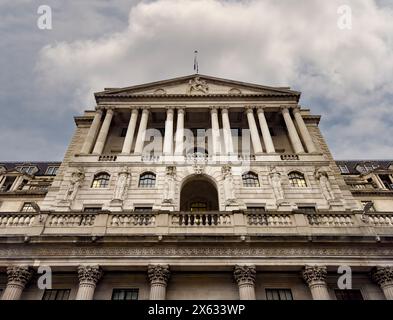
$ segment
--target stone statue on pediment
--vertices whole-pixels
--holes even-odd
[[[124,196],[126,192],[128,186],[129,174],[128,170],[124,170],[120,172],[119,171],[118,175],[114,192],[113,196],[113,200],[119,200],[123,201],[124,200]]]
[[[73,201],[75,198],[79,188],[81,184],[85,177],[85,175],[82,169],[78,169],[72,173],[71,176],[70,183],[65,194],[64,200]]]
[[[326,200],[329,201],[334,200],[334,197],[329,179],[327,171],[321,168],[320,168],[315,171],[315,177],[317,180],[319,182],[322,193]]]
[[[168,166],[166,169],[166,172],[164,186],[164,192],[163,203],[173,204],[174,203],[175,193],[176,184],[175,180],[176,172],[176,167],[172,166]]]
[[[222,173],[224,177],[224,188],[225,202],[228,204],[235,204],[236,202],[236,197],[234,191],[234,184],[231,166],[225,164],[222,168]]]
[[[206,94],[209,92],[209,88],[207,82],[201,79],[199,78],[201,77],[195,77],[195,78],[190,80],[189,83],[189,94],[191,94],[194,92],[200,92]]]
[[[281,181],[281,174],[273,167],[269,173],[270,183],[272,187],[274,196],[277,202],[279,202],[284,200],[284,194]]]

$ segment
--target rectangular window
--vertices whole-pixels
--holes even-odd
[[[269,300],[293,300],[291,289],[266,289],[266,299]]]
[[[59,167],[49,166],[46,171],[46,175],[56,175],[58,168]]]
[[[152,211],[152,207],[135,207],[134,210],[136,212],[150,212]]]
[[[339,165],[339,170],[340,168],[341,173],[345,174],[349,173],[348,167],[345,165]]]
[[[257,212],[265,212],[265,207],[261,206],[248,206],[247,209],[248,211]]]
[[[335,289],[335,293],[337,300],[363,300],[363,298],[360,290],[356,289],[347,289],[345,290]]]
[[[138,300],[139,289],[113,289],[112,296],[112,300]]]
[[[1,187],[0,191],[2,192],[6,192],[10,190],[16,178],[17,177],[11,176],[7,177],[6,177],[2,187]]]
[[[316,208],[313,206],[299,206],[298,209],[302,211],[305,214],[315,214],[316,212]]]
[[[17,167],[17,170],[22,173],[33,174],[36,169],[36,167],[34,166],[24,166],[20,167]]]
[[[98,212],[102,210],[102,207],[85,207],[83,210],[83,212]]]
[[[69,299],[70,289],[45,289],[44,294],[42,298],[42,300],[67,300]]]
[[[36,212],[36,210],[34,208],[32,203],[30,202],[25,202],[22,207],[21,210],[21,212]]]

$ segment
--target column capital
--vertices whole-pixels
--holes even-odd
[[[255,284],[256,272],[256,267],[253,265],[236,265],[234,268],[234,277],[238,285],[250,284],[254,285]]]
[[[253,113],[253,111],[255,107],[250,105],[243,107],[245,108],[245,112],[248,113]]]
[[[183,106],[181,107],[176,107],[178,114],[181,113],[183,113],[184,115],[185,111],[185,107]]]
[[[132,113],[138,113],[139,109],[135,107],[132,107],[131,110]]]
[[[294,113],[296,113],[300,112],[300,106],[296,105],[298,106],[294,106],[292,109]]]
[[[257,114],[264,113],[264,109],[266,108],[266,105],[259,105],[261,106],[257,106]]]
[[[219,106],[210,106],[210,109],[211,113],[217,113],[219,108]]]
[[[162,284],[166,286],[170,276],[170,270],[169,265],[148,265],[148,277],[151,284],[158,284],[156,283]]]
[[[33,273],[33,270],[28,266],[21,266],[13,265],[15,266],[11,266],[7,267],[7,273],[8,283],[11,284],[18,285],[23,287],[29,282],[32,277]]]
[[[382,287],[393,284],[393,266],[378,266],[374,268],[373,268],[371,272],[371,278],[381,287]]]
[[[229,106],[221,106],[220,108],[222,112],[226,112],[226,114],[229,110]]]
[[[165,106],[165,108],[167,112],[171,111],[174,112],[175,107],[173,106]]]
[[[325,282],[326,280],[327,274],[327,270],[326,266],[308,265],[306,266],[305,266],[303,271],[302,274],[303,278],[307,283],[309,286],[314,284],[316,283]]]
[[[102,113],[104,109],[104,107],[100,106],[96,106],[95,109],[96,113],[98,113],[102,114]]]
[[[91,284],[96,285],[102,276],[103,274],[102,269],[97,265],[82,265],[78,266],[78,274],[79,282],[82,283],[87,283]]]
[[[287,105],[280,105],[280,110],[283,112],[289,112],[290,107]]]
[[[114,107],[109,107],[105,108],[105,109],[108,115],[109,112],[109,114],[113,114],[114,112]]]

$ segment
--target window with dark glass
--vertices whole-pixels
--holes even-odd
[[[298,206],[298,210],[301,210],[303,213],[308,214],[315,214],[316,212],[316,208],[313,206]]]
[[[259,182],[258,175],[252,172],[248,172],[242,175],[243,186],[246,187],[258,187],[260,186]]]
[[[70,289],[45,289],[44,294],[42,298],[42,300],[67,300],[69,299]]]
[[[338,300],[363,300],[363,298],[360,290],[356,289],[347,289],[343,290],[339,289],[335,289],[335,293],[337,301]]]
[[[8,176],[10,177],[6,177],[4,182],[0,190],[2,192],[6,192],[10,190],[16,178],[15,176]]]
[[[139,187],[144,188],[151,188],[155,186],[156,180],[156,176],[154,173],[150,172],[146,172],[146,173],[141,174],[139,181]]]
[[[136,212],[150,212],[152,211],[152,207],[135,207],[134,210]]]
[[[299,172],[290,172],[288,175],[289,181],[292,187],[307,187],[307,184],[305,178],[303,174]]]
[[[261,206],[247,206],[247,210],[253,212],[265,212],[265,207]]]
[[[292,289],[277,289],[273,288],[275,289],[266,289],[266,299],[269,300],[293,300],[293,296],[291,290]]]
[[[105,173],[99,173],[95,175],[92,184],[91,188],[104,188],[108,187],[110,178],[109,174]]]
[[[379,177],[386,189],[391,190],[393,190],[393,182],[390,178],[389,175],[385,174],[381,174],[380,176],[379,174]]]
[[[112,296],[112,300],[138,300],[139,289],[113,289]]]
[[[207,211],[207,203],[205,202],[193,202],[192,204],[191,202],[190,208],[191,212],[194,212]]]
[[[59,167],[49,166],[46,171],[46,175],[56,175],[58,168]]]
[[[86,207],[82,210],[85,212],[91,212],[95,213],[93,212],[98,212],[102,210],[102,207]]]

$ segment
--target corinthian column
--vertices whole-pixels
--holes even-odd
[[[7,274],[8,280],[6,288],[2,296],[2,300],[19,300],[24,289],[26,284],[28,283],[32,276],[32,271],[29,267],[25,266],[9,266],[7,269]]]
[[[268,127],[263,108],[259,107],[257,111],[259,122],[261,129],[262,135],[266,150],[267,153],[275,153],[275,149],[270,132]]]
[[[251,135],[251,139],[254,151],[255,154],[259,154],[262,153],[262,147],[259,135],[254,116],[252,107],[247,107],[246,110],[247,117],[250,131]]]
[[[283,106],[285,107],[282,107],[282,114],[288,131],[289,137],[295,153],[304,153],[304,149],[293,122],[288,108],[288,107]]]
[[[148,265],[148,277],[151,284],[150,300],[166,300],[166,288],[170,275],[169,265]]]
[[[218,111],[216,107],[212,107],[211,112],[211,116],[212,134],[213,154],[216,155],[220,153],[220,135],[219,128],[218,115]]]
[[[388,266],[384,267],[376,267],[372,270],[371,275],[373,280],[379,285],[383,292],[387,300],[393,300],[393,266]]]
[[[167,109],[167,115],[165,125],[165,131],[163,149],[163,154],[166,155],[170,155],[172,154],[173,144],[173,128],[174,112],[173,108],[169,107]]]
[[[303,119],[300,113],[300,109],[298,108],[294,108],[296,109],[293,109],[294,116],[299,129],[303,140],[309,153],[313,153],[317,151],[307,127],[305,124]]]
[[[81,151],[82,154],[89,154],[91,151],[95,137],[96,137],[101,120],[102,114],[102,109],[97,109],[92,123],[90,127]]]
[[[147,125],[148,121],[149,111],[147,108],[143,108],[142,114],[140,122],[134,150],[135,155],[136,154],[141,154],[143,150],[145,140]]]
[[[326,282],[327,272],[327,268],[324,266],[305,266],[302,274],[304,279],[308,285],[310,289],[312,296],[314,300],[330,300],[330,296],[328,291]]]
[[[240,300],[256,300],[255,291],[255,286],[256,270],[255,266],[251,265],[236,265],[234,269],[234,277],[239,287],[239,294]]]
[[[112,119],[114,111],[111,109],[107,109],[105,118],[100,130],[95,146],[93,150],[93,154],[101,154],[104,148],[107,137]]]
[[[138,109],[133,109],[131,115],[124,142],[122,150],[123,155],[124,154],[130,154],[136,126],[136,124],[138,116]]]
[[[183,155],[183,151],[184,145],[183,140],[184,142],[184,119],[185,113],[184,109],[180,108],[178,109],[177,110],[177,118],[176,135],[176,139],[175,154],[178,155]]]
[[[78,269],[79,286],[76,298],[76,300],[93,300],[94,293],[96,285],[102,276],[102,271],[100,267],[96,265],[91,266],[79,266]]]
[[[225,150],[227,154],[233,154],[233,144],[231,130],[229,118],[229,113],[228,108],[222,108],[221,112],[222,114],[223,133],[224,137],[225,146]]]

